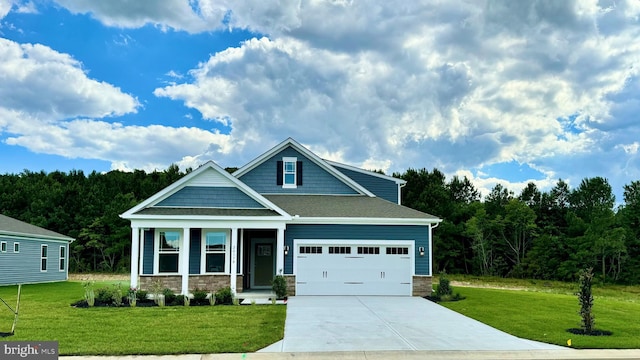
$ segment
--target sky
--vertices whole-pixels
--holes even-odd
[[[546,192],[561,178],[575,189],[585,177],[605,176],[621,203],[623,186],[640,179],[640,1],[577,1],[383,0],[379,1],[327,0],[286,1],[184,0],[132,1],[128,0],[0,0],[0,174],[28,171],[59,171],[162,170],[175,163],[184,169],[212,160],[222,166],[241,166],[290,136],[323,158],[389,173],[421,168],[438,169],[448,176],[467,176],[485,196],[498,182],[517,193],[530,181]]]

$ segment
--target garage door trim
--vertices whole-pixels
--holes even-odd
[[[320,246],[324,247],[329,246],[338,246],[347,245],[355,247],[362,246],[387,247],[409,247],[409,256],[410,268],[405,267],[404,269],[409,270],[409,278],[407,279],[410,290],[413,283],[413,276],[415,276],[415,260],[416,256],[415,240],[392,240],[345,239],[325,239],[317,238],[315,239],[293,239],[293,249],[292,253],[293,257],[293,272],[296,276],[300,275],[298,267],[298,260],[300,256],[306,256],[306,254],[300,254],[300,246]],[[380,254],[387,253],[382,248]]]

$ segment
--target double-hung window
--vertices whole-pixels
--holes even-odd
[[[45,272],[46,271],[47,271],[48,250],[48,245],[41,245],[41,271]]]
[[[229,238],[227,230],[203,230],[203,239],[204,247],[203,245],[204,257],[204,273],[225,273],[227,270],[226,265],[228,262],[227,256],[228,240]]]
[[[0,252],[4,253],[7,252],[7,242],[3,241],[1,242],[0,243]]]
[[[302,185],[303,178],[302,173],[302,161],[298,161],[296,157],[283,157],[282,160],[277,160],[277,169],[276,184],[285,188],[289,188],[294,189]]]
[[[14,242],[14,250],[13,248],[14,253],[19,253],[20,251],[20,243],[18,242]]]
[[[292,157],[283,157],[283,187],[292,187],[292,188],[296,187],[296,163],[297,159]]]
[[[158,233],[158,273],[178,273],[179,267],[179,259],[181,236],[181,232],[176,230],[160,230]]]
[[[59,253],[59,271],[65,271],[66,255],[66,247],[64,246],[60,246]]]

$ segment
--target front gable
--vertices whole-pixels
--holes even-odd
[[[299,195],[303,194],[324,195],[357,195],[376,196],[351,179],[335,169],[329,164],[290,138],[257,158],[237,171],[233,175],[261,194],[294,194]]]
[[[357,195],[359,193],[329,172],[321,167],[304,155],[295,149],[289,146],[264,161],[238,178],[261,194],[324,194],[347,195]],[[278,162],[283,162],[283,159],[295,159],[296,163],[295,168],[295,187],[287,187],[282,184],[285,182],[283,165],[279,165]]]
[[[124,213],[121,217],[129,219],[152,216],[231,216],[281,216],[288,217],[288,214],[245,184],[236,179],[211,161],[206,163],[196,170]]]

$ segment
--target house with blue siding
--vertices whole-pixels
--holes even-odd
[[[74,239],[64,235],[0,214],[0,286],[5,285],[63,281],[68,280],[68,261],[69,245]]]
[[[271,283],[276,274],[286,277],[289,295],[378,295],[425,296],[431,293],[432,261],[432,230],[441,222],[439,218],[401,205],[401,189],[407,182],[393,177],[322,159],[290,137],[231,174],[210,161],[121,215],[132,222],[131,286],[145,289],[158,280],[167,287],[186,295],[197,288],[213,290],[228,286],[239,298],[244,293],[271,288]]]

